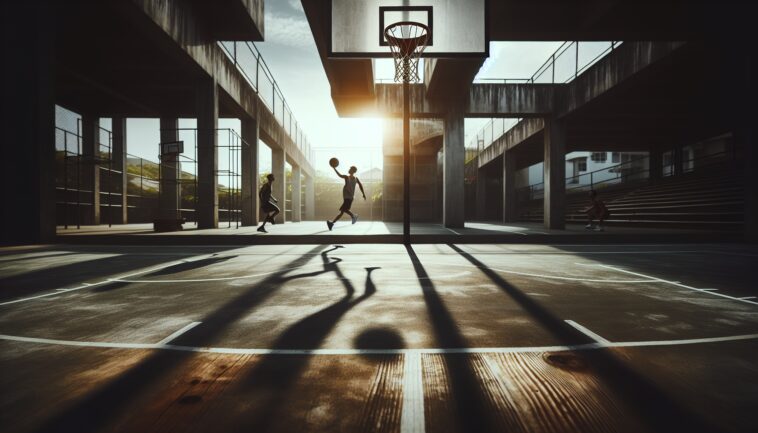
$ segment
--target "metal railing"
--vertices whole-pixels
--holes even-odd
[[[294,117],[290,108],[270,70],[254,43],[243,41],[225,41],[219,43],[222,49],[249,83],[256,91],[263,102],[272,112],[277,121],[309,161],[313,161],[313,154],[311,145],[301,126]]]
[[[477,79],[474,83],[523,84],[545,84],[568,83],[572,81],[620,45],[622,41],[596,42],[568,41],[562,44],[537,70],[530,78],[487,78]],[[519,123],[522,118],[492,118],[486,123],[467,147],[472,150],[472,159],[499,138]],[[594,46],[594,50],[588,49]]]
[[[650,156],[643,156],[611,166],[585,173],[566,177],[566,194],[602,188],[612,185],[617,185],[650,179]],[[682,160],[682,173],[688,173],[704,167],[736,161],[737,157],[734,144],[731,149],[723,150]],[[544,182],[541,182],[518,188],[516,192],[518,201],[536,200],[544,198]],[[658,173],[660,177],[667,177],[675,175],[675,163],[672,158],[668,164],[662,162],[660,168],[662,173]],[[589,180],[582,182],[581,178]]]

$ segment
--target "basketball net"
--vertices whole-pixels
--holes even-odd
[[[402,21],[390,25],[385,30],[385,37],[391,49],[395,64],[395,82],[415,82],[419,81],[418,68],[419,59],[426,47],[429,34],[429,30],[427,26],[417,22],[407,21]]]

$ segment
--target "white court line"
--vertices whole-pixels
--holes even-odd
[[[165,345],[172,341],[181,335],[200,324],[202,322],[192,322],[187,325],[176,331],[159,342],[158,345]]]
[[[646,347],[703,344],[758,339],[758,334],[750,334],[692,339],[643,341],[600,343],[590,343],[571,345],[519,347],[451,348],[395,349],[267,349],[245,348],[197,347],[166,344],[97,342],[49,339],[6,335],[0,334],[0,340],[63,346],[124,349],[144,349],[167,350],[200,353],[268,355],[405,355],[413,352],[420,354],[477,354],[534,353],[590,350],[621,347]]]
[[[460,235],[460,233],[458,233],[458,232],[447,227],[443,227],[447,230],[457,235]]]
[[[576,329],[596,342],[603,345],[607,345],[612,344],[610,341],[604,338],[585,327],[571,320],[565,320],[565,322]]]
[[[0,303],[0,306],[11,304],[58,295],[67,292],[75,291],[100,285],[113,282],[121,282],[121,279],[130,278],[130,277],[146,273],[157,271],[168,267],[187,262],[187,260],[179,260],[181,261],[176,261],[156,267],[136,272],[118,277],[114,279],[108,279],[94,283],[84,283],[77,287],[61,289],[56,289],[52,292],[40,295],[13,300]]]
[[[420,352],[413,350],[409,350],[404,356],[403,387],[403,396],[400,433],[423,433],[425,429],[424,398],[422,375],[422,364]]]
[[[754,305],[758,305],[758,302],[742,298],[727,295],[710,290],[705,290],[682,284],[681,283],[662,279],[630,271],[607,265],[599,264],[596,266],[602,267],[637,276],[649,278],[656,281],[672,285],[690,290],[707,294]]]

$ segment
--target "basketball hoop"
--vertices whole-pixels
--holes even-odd
[[[406,83],[415,82],[419,81],[418,68],[418,64],[420,57],[427,45],[429,34],[429,28],[425,25],[417,22],[409,21],[401,21],[390,25],[386,28],[384,33],[387,41],[390,46],[395,63],[395,81]]]

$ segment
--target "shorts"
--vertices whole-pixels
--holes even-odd
[[[268,213],[276,211],[280,211],[280,209],[274,204],[270,202],[265,202],[267,203],[263,203],[261,207],[261,211],[265,213]]]
[[[342,212],[344,212],[349,211],[352,205],[353,199],[351,199],[345,198],[340,208],[338,209]]]

